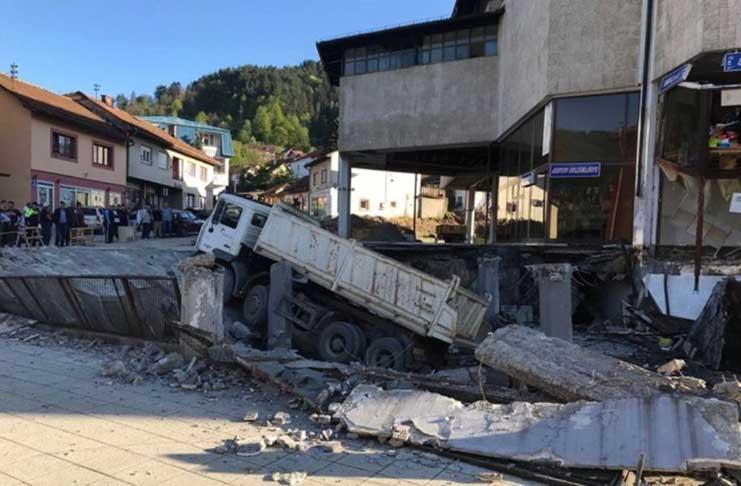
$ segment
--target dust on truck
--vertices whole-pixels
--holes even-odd
[[[288,262],[294,271],[295,295],[281,305],[282,312],[293,325],[293,340],[299,348],[316,354],[323,359],[338,362],[365,361],[367,365],[405,369],[416,356],[440,357],[442,348],[448,344],[473,345],[486,333],[481,330],[489,299],[462,288],[457,277],[446,282],[366,248],[359,242],[342,238],[322,228],[312,217],[283,203],[271,207],[253,200],[230,194],[221,194],[215,208],[202,228],[197,241],[197,250],[213,254],[225,270],[225,300],[242,299],[243,319],[254,329],[264,330],[267,323],[270,267],[275,262]]]

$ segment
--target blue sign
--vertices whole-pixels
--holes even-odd
[[[593,178],[601,176],[601,162],[582,162],[578,163],[560,163],[550,164],[549,173],[550,178],[558,179],[559,178]]]
[[[660,91],[664,92],[686,80],[692,68],[692,64],[688,63],[676,69],[665,76],[661,79],[659,87]]]
[[[734,72],[741,71],[741,52],[726,53],[723,59],[723,66],[724,72]]]

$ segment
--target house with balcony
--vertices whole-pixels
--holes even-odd
[[[126,138],[102,117],[65,96],[59,95],[19,79],[0,74],[0,173],[0,199],[13,200],[19,208],[31,200],[55,209],[62,202],[69,206],[79,203],[85,206],[102,206],[122,203],[126,188]]]
[[[100,100],[77,91],[72,97],[79,104],[104,119],[126,136],[128,147],[125,157],[128,166],[127,177],[127,201],[132,206],[149,205],[162,208],[165,204],[175,208],[212,209],[216,196],[226,187],[218,178],[223,169],[222,162],[211,157],[196,148],[173,136],[151,123],[115,107],[110,96],[104,96]]]
[[[210,157],[219,161],[222,165],[215,170],[214,185],[225,188],[229,186],[229,159],[234,156],[231,133],[228,129],[221,128],[174,116],[145,116],[140,118],[155,125],[164,130],[169,134],[191,145],[199,146],[202,151]],[[216,194],[222,191],[217,189]]]

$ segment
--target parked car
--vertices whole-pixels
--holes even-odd
[[[86,226],[90,228],[94,228],[96,231],[102,227],[103,220],[103,216],[101,208],[95,207],[83,207],[84,218],[84,222]]]
[[[210,216],[211,210],[206,209],[202,209],[186,208],[185,211],[187,211],[193,214],[196,218],[204,220],[204,221]]]
[[[195,215],[188,211],[184,210],[173,210],[173,231],[176,236],[185,236],[199,233],[201,228],[204,224],[204,220],[196,217]]]

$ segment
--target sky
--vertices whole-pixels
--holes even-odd
[[[447,16],[451,13],[454,0],[119,0],[0,0],[3,24],[0,34],[0,72],[8,73],[12,62],[17,63],[20,78],[56,92],[63,93],[79,90],[92,93],[94,84],[99,83],[103,94],[151,94],[157,85],[179,81],[185,85],[201,76],[224,68],[248,64],[281,66],[297,64],[306,59],[317,60],[316,41],[379,28]]]

